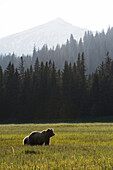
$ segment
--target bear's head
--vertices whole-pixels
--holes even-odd
[[[52,129],[47,129],[47,131],[46,132],[49,138],[55,135],[54,130]]]

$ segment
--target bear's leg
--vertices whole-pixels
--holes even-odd
[[[38,145],[43,145],[44,142],[43,142]]]
[[[50,139],[48,139],[45,141],[45,145],[49,145]]]

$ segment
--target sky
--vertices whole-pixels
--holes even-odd
[[[46,23],[59,17],[68,22],[74,25],[82,28],[86,28],[93,31],[98,31],[107,30],[109,26],[112,27],[113,25],[113,0],[0,0],[0,38],[9,35],[26,30]]]

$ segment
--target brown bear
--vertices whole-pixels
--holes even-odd
[[[46,144],[44,145],[49,145],[50,140],[50,136],[51,137],[55,135],[53,129],[48,129],[46,130],[41,132],[35,131],[30,133],[30,135],[24,138],[24,143],[23,141],[24,145],[26,144],[31,145],[43,145],[44,142]]]

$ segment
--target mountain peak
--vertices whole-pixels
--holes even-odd
[[[45,24],[22,32],[0,39],[0,52],[4,54],[5,53],[13,53],[13,52],[18,55],[27,54],[32,54],[34,43],[37,49],[38,48],[43,48],[41,47],[45,44],[47,44],[49,48],[56,47],[57,44],[61,45],[65,43],[66,43],[67,39],[69,39],[71,34],[73,34],[74,38],[79,41],[80,38],[83,38],[85,31],[87,31],[86,29],[80,28],[73,25],[65,21],[59,17]]]
[[[58,17],[52,21],[57,22],[61,22],[59,23],[64,22],[66,23],[67,22],[62,19],[62,18]]]
[[[53,20],[60,21],[64,21],[62,18],[58,17],[55,19]]]
[[[49,22],[49,23],[54,24],[58,24],[58,25],[62,24],[67,25],[73,25],[71,24],[59,17],[55,19]]]

